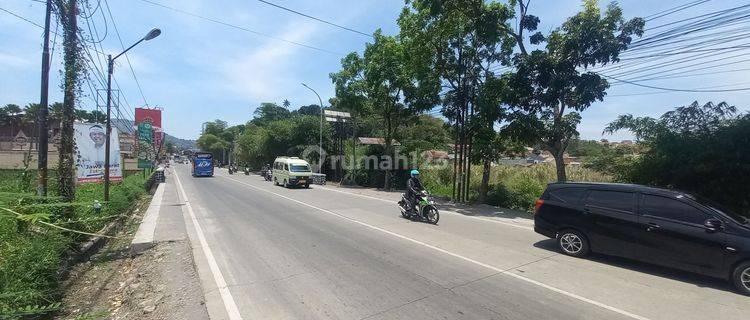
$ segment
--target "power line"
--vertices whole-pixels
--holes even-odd
[[[667,91],[684,92],[704,92],[708,93],[719,92],[729,92],[742,91],[746,91],[750,90],[750,87],[744,88],[713,90],[687,89],[668,88],[648,85],[640,84],[632,81],[624,80],[613,77],[601,73],[597,73],[606,78],[625,83],[637,86],[654,89]]]
[[[250,33],[267,38],[299,46],[318,51],[340,56],[345,55],[342,53],[336,52],[322,48],[309,45],[281,38],[233,24],[216,19],[204,16],[169,6],[149,0],[139,0],[143,2],[190,16],[212,22],[218,24]]]
[[[623,94],[607,95],[607,97],[617,97],[634,96],[651,95],[658,94],[673,93],[675,92],[667,91],[655,91],[653,92],[634,93],[630,94]],[[730,87],[739,85],[743,85],[750,84],[750,82],[740,82],[742,83],[738,83],[721,85],[710,86],[695,88],[693,89],[706,89],[713,88]]]
[[[127,53],[124,54],[129,66],[132,75],[135,81],[140,94],[143,100],[145,105],[148,105],[148,103],[138,79],[130,61]],[[125,50],[125,47],[116,25],[116,23],[112,14],[107,0],[104,0],[105,6],[110,17],[110,21],[112,22],[115,32],[123,50]]]
[[[345,30],[359,34],[370,37],[374,37],[370,34],[347,27],[325,20],[303,13],[283,6],[263,0],[258,0],[258,1],[271,6],[302,16],[311,19]]]
[[[650,21],[681,11],[700,4],[710,1],[711,0],[699,0],[689,3],[685,4],[669,9],[644,17],[646,22]]]
[[[36,26],[42,29],[45,27],[35,22],[17,14],[1,7],[0,6],[0,11],[3,11],[9,14]]]

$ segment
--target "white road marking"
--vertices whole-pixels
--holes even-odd
[[[185,206],[190,216],[204,254],[208,262],[209,267],[222,299],[229,318],[233,320],[241,320],[242,318],[225,280],[204,235],[203,231],[196,217],[182,185],[176,170],[174,170],[174,176],[181,195],[184,200]]]
[[[307,203],[261,188],[252,185],[226,176],[219,176],[250,187],[254,189],[269,193],[285,199],[317,210],[380,232],[429,248],[442,253],[486,268],[494,271],[517,279],[552,291],[583,302],[588,303],[631,318],[641,320],[649,320],[651,319],[597,301],[540,282],[514,273],[452,252],[426,243],[370,224]]]
[[[448,210],[440,210],[448,213],[455,215],[477,220],[485,221],[509,226],[526,230],[533,231],[533,227],[523,225],[515,223],[502,221],[500,220],[489,218],[485,218],[467,215],[462,214],[454,211]],[[320,186],[315,187],[325,190],[347,194],[380,201],[387,202],[393,204],[393,200],[376,197],[355,193],[339,190],[332,188]]]
[[[158,185],[151,202],[141,223],[131,243],[134,244],[150,243],[154,242],[155,229],[157,224],[165,188],[165,184],[162,183]]]

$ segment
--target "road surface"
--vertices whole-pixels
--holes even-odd
[[[439,225],[412,222],[400,217],[393,194],[358,195],[335,187],[312,186],[308,189],[288,189],[274,186],[257,175],[229,174],[218,169],[214,178],[192,178],[187,165],[176,165],[168,177],[166,196],[164,205],[181,206],[185,224],[181,229],[189,233],[209,312],[214,319],[613,319],[749,319],[750,299],[732,292],[729,286],[720,281],[623,260],[595,256],[590,259],[576,259],[560,255],[554,249],[554,242],[534,233],[529,222],[516,223],[490,217],[477,218],[443,211]],[[170,232],[165,226],[156,226],[157,233]],[[159,217],[171,222],[175,217]]]

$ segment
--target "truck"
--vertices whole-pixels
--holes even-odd
[[[203,152],[199,152],[194,155],[192,162],[192,168],[191,172],[193,177],[206,177],[204,176],[212,177],[214,174],[213,155],[210,153]]]

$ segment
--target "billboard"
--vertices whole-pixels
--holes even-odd
[[[161,110],[159,109],[135,108],[135,120],[136,124],[144,122],[148,122],[154,127],[162,128]]]
[[[136,139],[136,151],[138,162],[138,168],[152,168],[157,157],[157,153],[160,149],[162,141],[161,126],[161,109],[135,108],[135,122],[138,129]]]
[[[84,123],[74,123],[74,139],[76,146],[76,174],[78,183],[93,182],[103,181],[104,172],[106,133],[103,125]],[[110,156],[110,181],[116,181],[122,180],[122,170],[120,154],[118,130],[114,129],[111,133]]]
[[[143,122],[138,124],[137,131],[137,137],[138,141],[137,146],[137,152],[138,168],[152,168],[154,164],[155,156],[155,151],[153,145],[153,128],[149,122]]]

